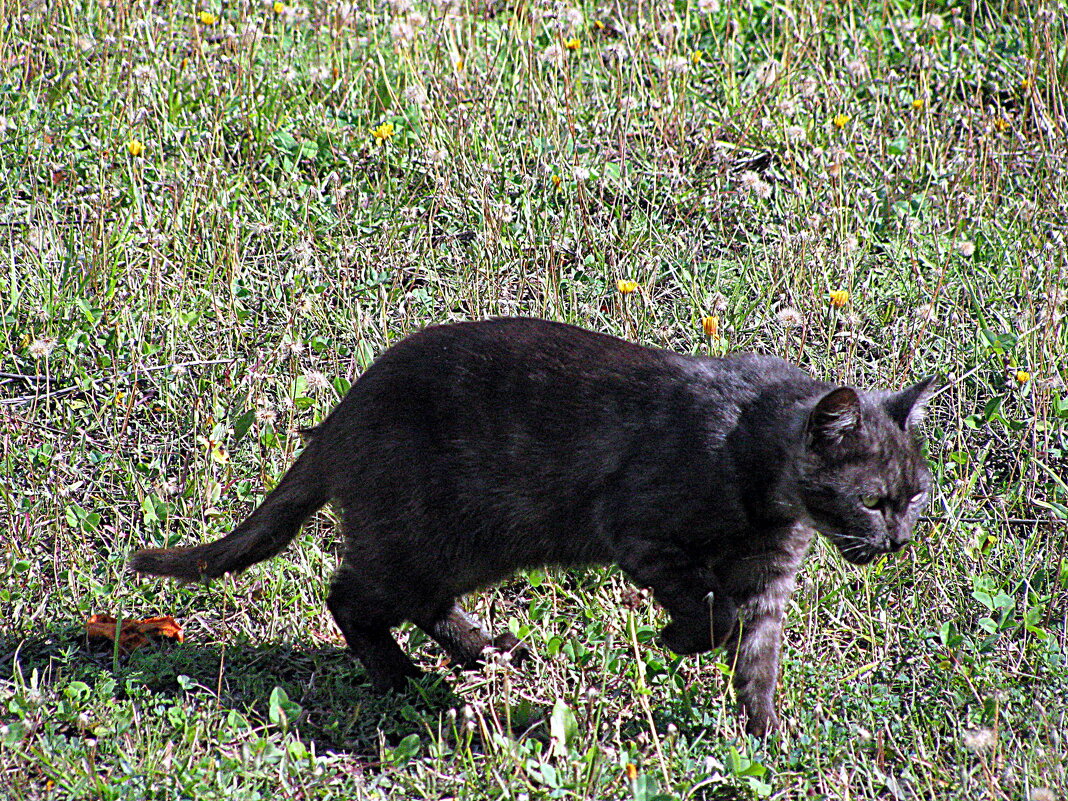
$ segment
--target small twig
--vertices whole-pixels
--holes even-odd
[[[12,412],[4,412],[8,419],[15,419],[20,424],[36,428],[74,439],[80,436],[84,437],[85,441],[97,448],[104,449],[111,447],[87,434],[84,430],[72,432],[42,423],[29,420]]]
[[[1068,520],[1061,520],[1046,518],[1003,518],[991,516],[986,518],[972,517],[953,517],[948,516],[921,516],[920,521],[931,523],[999,523],[1009,525],[1027,525],[1068,526]]]
[[[55,377],[42,375],[31,375],[15,373],[0,372],[0,378],[6,379],[19,380],[28,382],[40,381],[52,383],[60,383]]]
[[[144,373],[150,373],[170,369],[184,368],[198,366],[233,363],[235,359],[216,359],[212,360],[201,360],[152,366],[125,371],[114,377],[95,379],[91,382],[91,386],[95,387],[107,380],[119,380]],[[82,387],[74,386],[60,389],[41,394],[19,396],[14,398],[0,399],[0,405],[19,405],[43,400],[56,398],[83,391]]]

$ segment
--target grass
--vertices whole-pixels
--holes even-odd
[[[414,798],[501,799],[968,798],[1051,800],[1068,788],[1068,653],[1066,254],[1068,40],[1063,9],[1049,3],[604,3],[410,2],[296,5],[65,2],[8,6],[0,39],[0,299],[0,523],[6,533],[0,565],[0,789],[10,798]],[[812,553],[790,608],[780,698],[784,731],[764,744],[744,737],[736,723],[722,654],[680,660],[652,642],[663,614],[612,570],[530,572],[472,600],[482,617],[524,635],[539,655],[528,668],[453,675],[417,630],[400,634],[430,674],[410,696],[374,697],[322,606],[337,549],[329,514],[310,524],[286,555],[205,588],[133,579],[123,568],[132,548],[213,539],[238,523],[282,473],[300,444],[294,429],[320,420],[363,367],[389,344],[430,323],[505,314],[556,318],[681,352],[774,351],[829,380],[892,388],[936,370],[949,378],[925,425],[938,488],[916,546],[865,571],[848,567],[823,543]],[[86,647],[83,621],[97,611],[135,618],[172,613],[186,627],[186,643],[122,656]],[[705,337],[701,320],[714,315],[718,336]]]

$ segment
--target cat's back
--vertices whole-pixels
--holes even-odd
[[[670,398],[670,407],[713,404],[729,417],[728,410],[765,395],[794,398],[813,393],[816,383],[804,371],[775,356],[741,353],[717,358],[682,355],[671,351],[641,346],[616,337],[557,322],[528,318],[502,318],[431,326],[404,339],[387,349],[355,383],[350,393],[331,417],[408,419],[456,414],[463,418],[490,413],[501,420],[535,414],[544,424],[563,419],[578,424],[583,414],[603,417],[661,407]]]
[[[407,397],[429,396],[437,406],[447,405],[451,399],[467,407],[481,405],[493,399],[517,408],[534,399],[540,392],[552,388],[579,396],[585,391],[611,394],[621,385],[637,380],[642,382],[668,379],[675,368],[673,353],[647,348],[614,337],[558,322],[524,318],[501,318],[492,320],[432,326],[410,336],[388,349],[357,382],[360,389],[372,393],[403,394]],[[565,402],[567,398],[558,394],[558,400]]]
[[[662,363],[661,351],[640,346],[621,339],[568,324],[532,318],[498,318],[484,321],[462,322],[432,326],[410,336],[393,346],[374,365],[385,369],[429,358],[452,369],[468,363],[473,370],[481,365],[504,365],[513,361],[527,368],[541,367],[570,370],[576,367],[594,369]]]

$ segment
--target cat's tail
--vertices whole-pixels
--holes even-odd
[[[187,582],[216,578],[227,572],[235,573],[277,554],[294,538],[305,520],[329,500],[328,487],[319,474],[315,452],[317,443],[314,439],[259,507],[239,526],[223,538],[203,545],[165,549],[157,548],[138,550],[130,556],[129,565],[132,570],[153,575],[174,577]]]

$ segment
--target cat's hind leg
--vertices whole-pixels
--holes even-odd
[[[408,679],[420,677],[421,672],[410,660],[390,633],[390,622],[368,613],[367,605],[361,601],[355,587],[345,582],[343,570],[335,579],[327,600],[327,605],[342,632],[349,647],[365,668],[375,691],[401,690],[406,687]]]
[[[445,613],[430,621],[416,621],[418,625],[440,644],[446,651],[452,660],[465,669],[474,669],[485,662],[484,651],[488,646],[509,654],[513,664],[519,665],[530,653],[511,633],[506,632],[491,639],[491,635],[477,618],[463,610],[456,602],[447,607]]]

